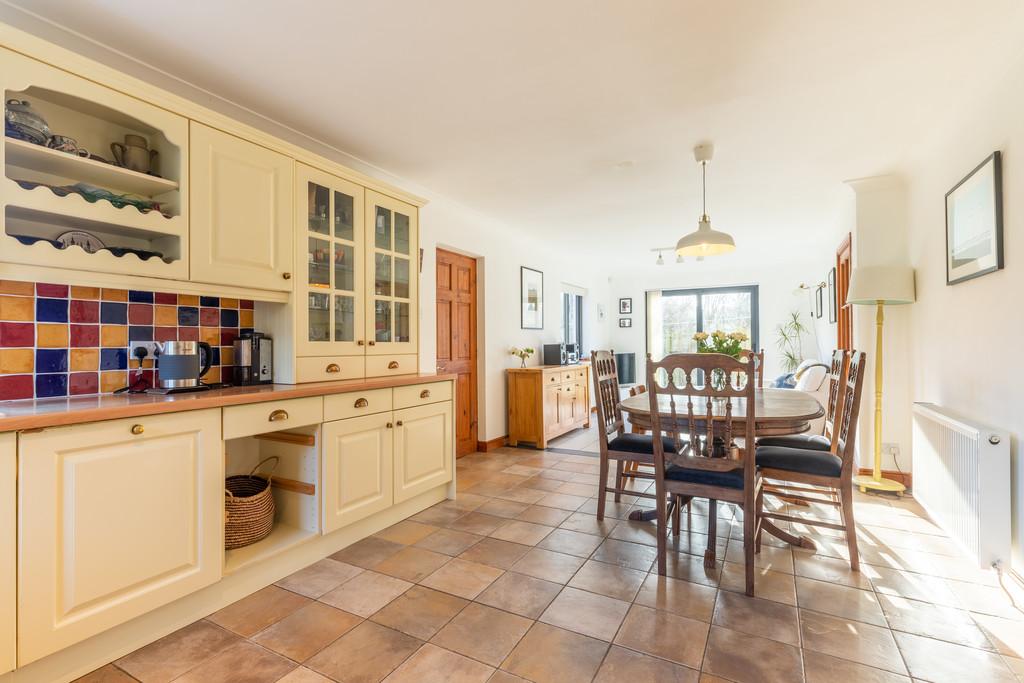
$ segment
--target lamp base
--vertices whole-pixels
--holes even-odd
[[[895,492],[898,496],[902,496],[906,488],[902,483],[893,480],[882,478],[876,479],[869,475],[859,475],[854,477],[852,481],[853,485],[859,487],[861,492],[865,492],[869,489],[882,491]]]

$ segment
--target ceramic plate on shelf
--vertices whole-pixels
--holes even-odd
[[[64,247],[74,246],[78,246],[87,252],[91,254],[105,248],[105,244],[97,237],[87,232],[75,230],[63,233],[57,237],[57,241]]]

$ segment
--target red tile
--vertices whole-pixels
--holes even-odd
[[[157,292],[155,295],[155,303],[165,305],[177,305],[177,294],[169,293],[161,293]]]
[[[173,341],[177,340],[177,327],[158,327],[160,326],[154,328],[154,340],[162,342],[167,341]]]
[[[35,327],[34,323],[28,322],[0,322],[0,347],[29,347],[34,346],[35,338]]]
[[[232,346],[238,335],[238,330],[234,328],[229,329],[225,328],[221,330],[221,339],[220,346]]]
[[[178,340],[183,341],[199,341],[199,336],[200,332],[198,327],[178,327]],[[2,325],[6,323],[0,323]]]
[[[205,327],[216,327],[220,325],[220,312],[219,308],[202,308],[200,312],[200,326]]]
[[[79,372],[69,374],[69,394],[74,395],[94,394],[99,392],[99,376],[97,372]]]
[[[240,300],[240,309],[254,309],[254,301],[250,300]]]
[[[69,306],[70,323],[99,323],[99,301],[71,300]]]
[[[144,380],[149,387],[155,386],[156,382],[156,371],[152,369],[144,369],[142,375]],[[131,376],[135,377],[138,376],[134,374]]]
[[[69,287],[64,285],[37,283],[36,288],[37,295],[41,297],[60,298],[68,298]]]
[[[98,347],[100,339],[99,325],[80,325],[72,324],[70,327],[70,346],[75,348],[88,347]]]
[[[33,375],[8,375],[6,376],[0,376],[0,400],[10,400],[32,398],[34,394]]]
[[[154,305],[145,303],[129,303],[128,318],[129,324],[138,325],[153,325]]]

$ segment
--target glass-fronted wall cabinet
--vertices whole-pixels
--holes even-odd
[[[366,194],[366,281],[369,310],[366,317],[367,355],[415,353],[417,340],[417,297],[419,260],[417,214],[415,207],[367,189]]]
[[[297,169],[298,214],[297,219],[298,233],[296,273],[299,279],[296,289],[297,329],[297,356],[346,355],[363,355],[366,343],[364,316],[365,298],[364,249],[365,239],[363,229],[364,188],[342,179],[300,164]]]

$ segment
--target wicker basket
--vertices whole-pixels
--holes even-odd
[[[242,547],[258,542],[270,534],[273,527],[275,512],[275,505],[271,487],[272,473],[279,461],[278,456],[271,456],[258,463],[248,475],[234,475],[226,478],[225,489],[225,549],[233,549]],[[256,471],[270,460],[275,461],[266,477],[256,475]]]

